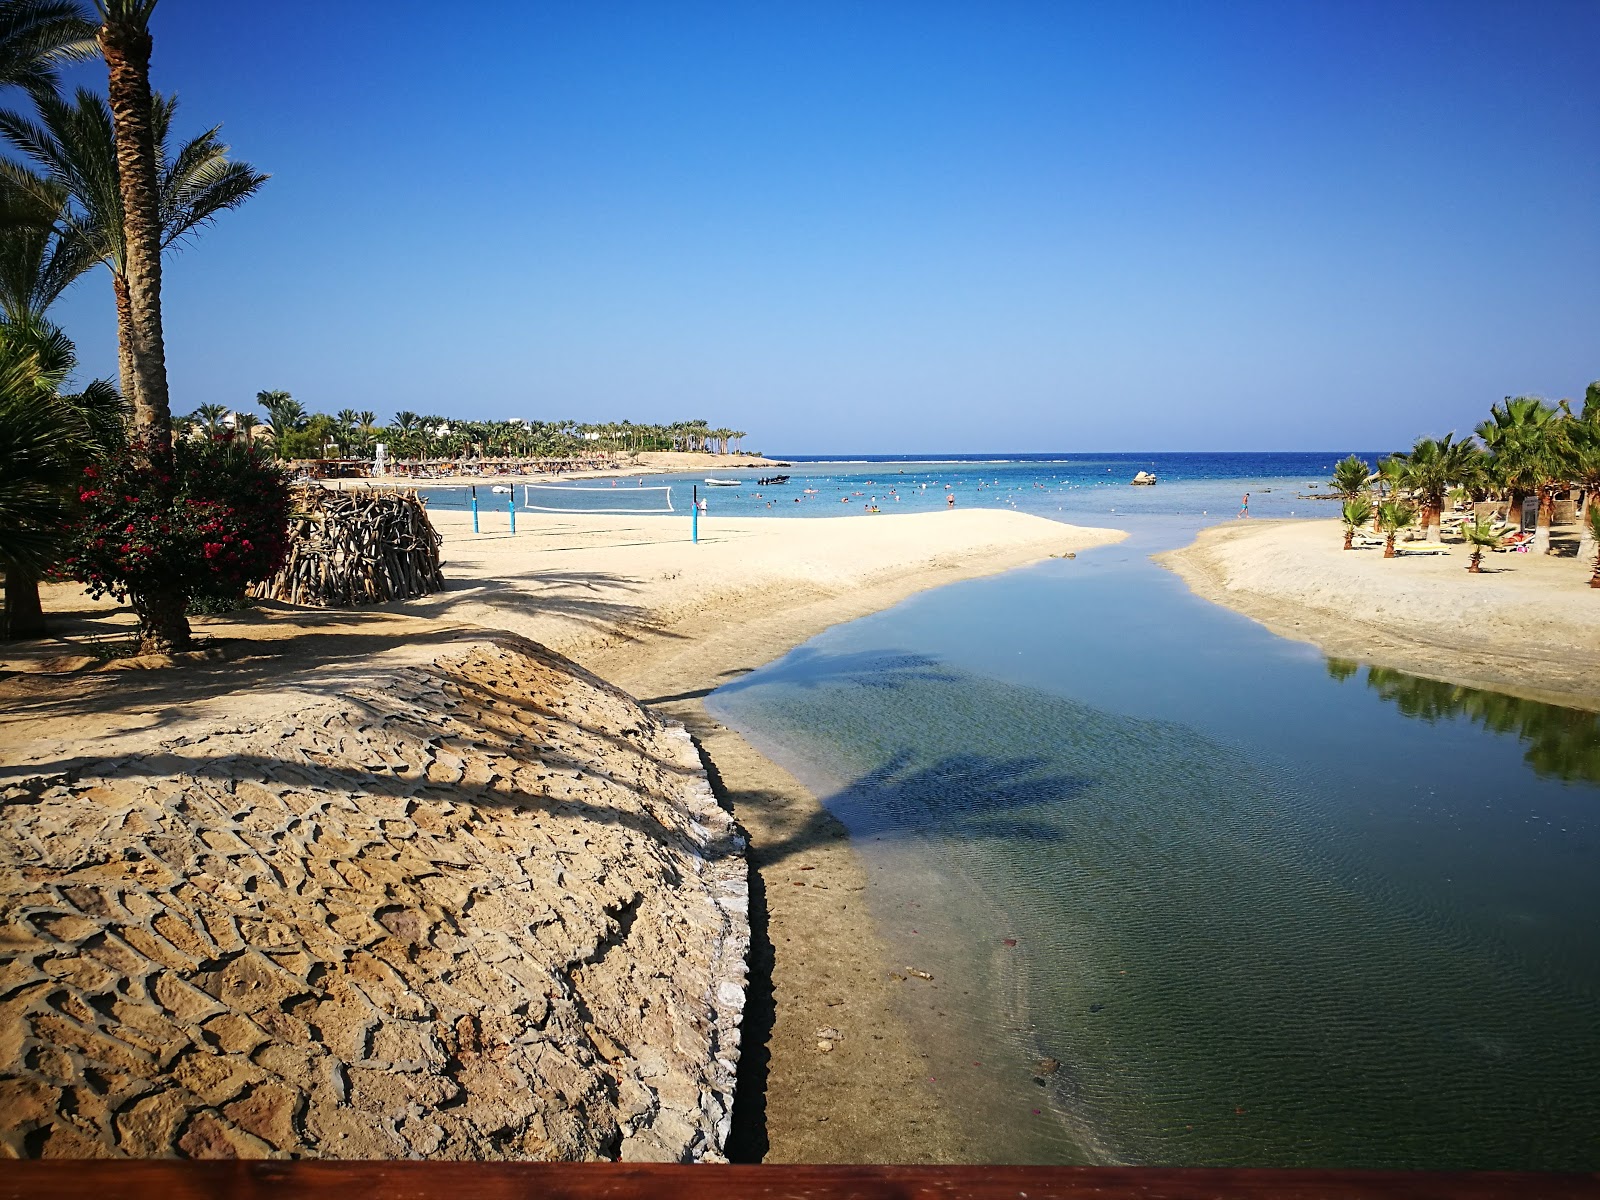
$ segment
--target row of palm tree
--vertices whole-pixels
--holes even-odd
[[[1476,427],[1473,437],[1457,441],[1454,434],[1418,440],[1410,450],[1384,457],[1376,467],[1353,455],[1335,465],[1332,487],[1341,498],[1346,550],[1352,548],[1356,531],[1371,520],[1374,530],[1388,532],[1384,555],[1393,557],[1396,534],[1419,522],[1428,540],[1438,540],[1442,512],[1452,496],[1506,501],[1515,513],[1527,497],[1537,500],[1537,514],[1530,550],[1548,552],[1556,502],[1566,493],[1578,496],[1579,557],[1596,559],[1596,578],[1600,574],[1600,385],[1590,383],[1580,410],[1565,399],[1553,405],[1536,397],[1510,397],[1491,407],[1490,417]],[[1479,571],[1483,551],[1500,543],[1502,537],[1484,520],[1468,523],[1461,532],[1473,549],[1468,570]]]
[[[226,406],[202,405],[179,423],[180,432],[208,436],[226,428],[241,436],[267,438],[284,459],[322,458],[337,454],[349,457],[372,457],[379,443],[385,444],[390,459],[555,457],[564,458],[598,450],[628,453],[674,450],[702,450],[722,454],[736,453],[736,443],[748,435],[743,431],[712,427],[703,420],[656,424],[630,422],[582,423],[571,420],[540,421],[517,419],[494,421],[459,420],[402,410],[382,427],[373,412],[344,409],[333,415],[311,412],[284,390],[262,390],[255,399],[267,416],[264,424],[254,412],[228,412]]]
[[[93,17],[74,0],[0,0],[0,88],[22,92],[32,112],[0,111],[0,135],[15,157],[0,159],[0,378],[0,419],[18,440],[0,445],[0,491],[27,499],[28,520],[0,521],[0,566],[6,570],[9,626],[27,629],[36,610],[41,539],[48,533],[58,547],[64,532],[64,509],[53,508],[92,449],[104,454],[119,440],[161,480],[172,475],[172,427],[161,310],[162,255],[259,190],[267,176],[229,158],[215,127],[174,146],[170,136],[177,100],[149,88],[150,19],[157,0],[95,0]],[[96,381],[74,396],[62,392],[61,364],[72,360],[71,345],[45,315],[66,289],[100,263],[108,269],[117,318],[121,396],[107,382]],[[190,640],[181,596],[136,593],[141,646],[148,651],[181,648]],[[70,99],[60,93],[59,67],[98,56],[106,61],[108,94],[78,88]],[[113,399],[130,418],[113,439],[102,419]],[[213,431],[227,415],[203,405],[196,419]],[[54,422],[49,436],[38,422]]]

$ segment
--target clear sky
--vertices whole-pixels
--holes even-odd
[[[693,3],[688,0],[440,3],[399,0],[162,0],[154,18],[156,87],[180,95],[180,132],[220,122],[237,155],[274,174],[263,193],[167,264],[166,331],[175,410],[215,400],[250,409],[256,390],[283,387],[313,408],[585,420],[702,418],[751,432],[746,446],[781,453],[1380,447],[1475,424],[1503,394],[1577,395],[1600,371],[1600,7],[1596,0],[1099,3]],[[110,285],[101,271],[54,310],[94,373],[116,370]]]

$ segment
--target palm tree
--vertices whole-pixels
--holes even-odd
[[[1415,522],[1416,510],[1408,504],[1398,501],[1386,501],[1379,506],[1380,513],[1379,518],[1381,528],[1387,533],[1384,555],[1386,559],[1396,557],[1395,543],[1396,536],[1400,530],[1407,528]]]
[[[1341,513],[1344,525],[1344,550],[1353,550],[1353,536],[1367,520],[1370,514],[1372,503],[1369,495],[1363,494],[1346,500],[1342,507]]]
[[[103,98],[81,87],[71,101],[53,95],[36,98],[38,121],[30,121],[14,114],[0,113],[0,131],[45,173],[45,179],[71,200],[59,223],[60,234],[79,255],[104,262],[111,274],[119,321],[119,354],[125,393],[136,381],[133,358],[131,294],[128,279],[128,240],[125,234],[113,114]],[[246,163],[230,162],[216,126],[180,146],[175,154],[169,149],[169,135],[177,98],[155,96],[150,109],[158,160],[157,190],[160,203],[160,245],[163,252],[256,193],[268,177]]]
[[[62,293],[94,264],[94,257],[80,240],[67,234],[62,225],[69,212],[69,197],[65,190],[14,162],[0,160],[0,211],[5,215],[0,224],[0,312],[6,322],[16,327],[39,321]]]
[[[0,87],[20,86],[35,94],[53,92],[59,83],[55,67],[61,63],[86,60],[98,53],[95,26],[87,20],[81,7],[73,0],[5,0],[0,5]]]
[[[223,423],[229,412],[229,408],[226,404],[209,403],[198,406],[186,419],[192,427],[197,427],[207,438],[214,438],[224,429]]]
[[[286,391],[262,391],[257,393],[257,398],[267,410],[269,423],[273,439],[275,452],[280,458],[284,456],[284,444],[289,434],[304,428],[308,417],[303,406]]]
[[[1386,494],[1392,497],[1396,495],[1401,487],[1404,473],[1404,464],[1396,455],[1390,455],[1379,462],[1376,481],[1379,503],[1373,510],[1373,530],[1378,533],[1381,529],[1381,501]]]
[[[1585,524],[1590,537],[1590,548],[1600,547],[1600,505],[1591,505],[1588,510]],[[1590,588],[1600,588],[1600,549],[1597,549],[1594,566],[1594,570],[1590,582]]]
[[[113,123],[117,194],[120,203],[126,307],[119,301],[119,325],[125,312],[128,342],[124,385],[134,405],[134,432],[144,458],[162,474],[171,474],[170,408],[161,307],[162,210],[155,102],[148,77],[152,42],[148,23],[158,0],[93,0],[101,22],[97,39],[108,69],[109,108]],[[141,631],[141,640],[151,651],[190,641],[180,597],[173,596],[170,603],[156,606],[152,629]]]
[[[1491,453],[1489,468],[1494,478],[1510,495],[1513,511],[1517,511],[1524,496],[1535,495],[1539,500],[1535,537],[1531,549],[1548,549],[1555,494],[1560,485],[1556,439],[1556,410],[1536,397],[1507,397],[1502,404],[1491,407],[1491,418],[1478,426],[1475,432]]]
[[[1462,533],[1468,543],[1473,546],[1467,570],[1472,573],[1481,573],[1481,561],[1485,549],[1492,549],[1498,546],[1502,539],[1500,533],[1495,530],[1488,519],[1482,518],[1463,526]]]
[[[260,424],[260,418],[254,412],[234,412],[233,417],[233,427],[237,436],[247,445],[253,443],[255,430]]]
[[[43,323],[24,327],[0,326],[0,565],[6,575],[4,633],[8,637],[36,636],[44,632],[38,581],[57,553],[67,514],[67,498],[87,462],[111,449],[122,438],[125,408],[115,388],[102,379],[91,382],[80,395],[64,395],[58,390],[77,362],[72,344],[58,329]]]
[[[1428,540],[1437,540],[1442,509],[1451,486],[1465,480],[1470,454],[1469,443],[1456,443],[1452,432],[1441,439],[1421,438],[1415,443],[1411,451],[1398,453],[1392,457],[1400,461],[1399,479],[1421,504],[1420,521]]]
[[[1590,384],[1582,412],[1575,416],[1568,411],[1558,425],[1557,452],[1562,461],[1562,474],[1576,487],[1583,491],[1578,514],[1579,534],[1579,558],[1587,558],[1595,549],[1588,518],[1600,493],[1600,383]]]

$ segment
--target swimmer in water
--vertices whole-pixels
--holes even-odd
[[[956,499],[952,491],[947,496],[947,507],[951,508],[955,507]]]

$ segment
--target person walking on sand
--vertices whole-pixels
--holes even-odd
[[[1246,492],[1243,497],[1243,502],[1238,514],[1238,518],[1249,518],[1248,506],[1250,493]]]

